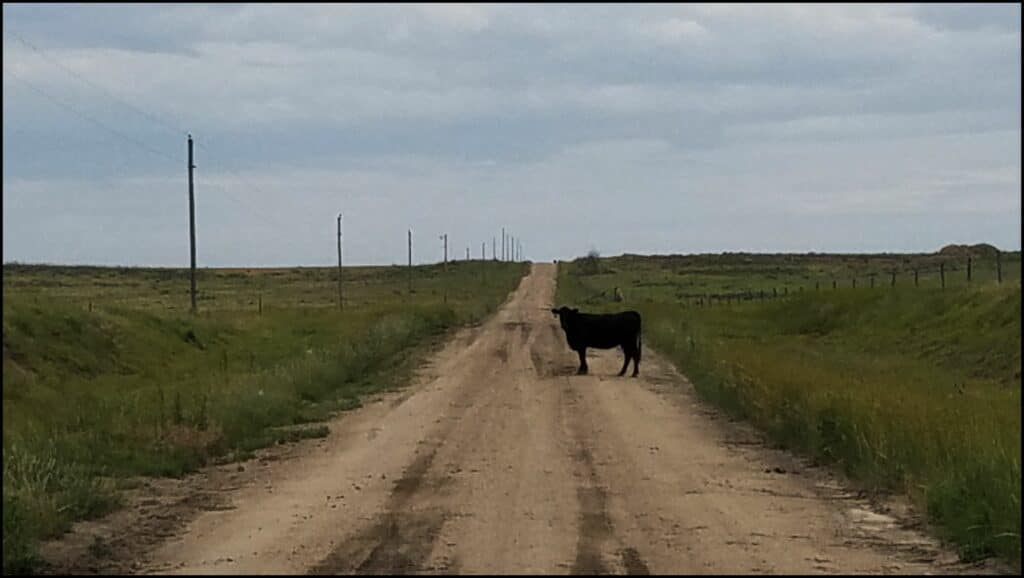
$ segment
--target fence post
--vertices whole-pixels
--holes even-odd
[[[997,282],[1001,284],[1002,280],[1001,261],[1001,252],[997,250],[996,253],[997,275]]]
[[[913,271],[914,271],[914,283],[915,287],[919,287],[918,273],[918,269],[915,268]]]
[[[815,289],[817,292],[820,288],[820,283],[821,282],[817,281],[815,283]]]
[[[871,274],[870,277],[870,287],[873,288],[874,288],[875,284],[875,274]]]
[[[259,296],[258,307],[259,314],[261,317],[262,313],[262,296],[261,293]]]
[[[834,290],[837,289],[837,283],[835,279],[832,280],[832,285]]]
[[[972,279],[972,259],[969,255],[967,261],[967,282],[970,283]]]
[[[93,305],[92,301],[89,301],[88,308],[89,312],[91,313],[93,310]]]
[[[784,296],[788,296],[788,286],[787,286],[785,287],[784,288]]]
[[[773,287],[772,290],[772,294],[773,298],[777,298],[777,288]]]
[[[896,272],[894,268],[891,272],[891,287],[895,287],[896,276]]]
[[[857,284],[856,283],[856,279],[855,276],[852,280],[852,288],[856,289]]]
[[[944,289],[945,287],[944,263],[945,262],[943,262],[941,263],[940,264],[940,276],[941,288]]]

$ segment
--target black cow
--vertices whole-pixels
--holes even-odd
[[[638,365],[641,357],[641,317],[638,312],[632,311],[610,314],[592,314],[580,313],[576,308],[563,307],[556,309],[551,309],[552,313],[559,318],[570,348],[578,353],[580,360],[579,374],[586,374],[588,370],[585,353],[587,347],[606,349],[622,346],[625,356],[624,364],[618,375],[623,376],[632,358],[634,362],[633,378],[639,375]]]

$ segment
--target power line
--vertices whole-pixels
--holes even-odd
[[[241,199],[230,191],[225,185],[211,181],[204,181],[200,183],[205,187],[210,187],[224,194],[222,198],[232,201],[243,207],[252,216],[275,229],[280,228],[280,222],[276,223],[262,213],[255,210],[250,203]],[[77,113],[72,107],[68,106],[56,99],[51,99],[56,103],[61,105],[92,122],[99,124],[114,135],[127,140],[149,152],[180,163],[180,160],[150,148],[129,137],[115,130],[105,126],[100,122],[86,115]],[[308,249],[295,244],[291,238],[278,235],[272,235],[275,242],[289,245],[294,249],[298,249],[304,252]],[[50,97],[42,91],[36,91],[45,96]],[[97,162],[96,166],[100,166]]]
[[[271,196],[269,192],[258,185],[255,181],[247,179],[242,174],[227,167],[223,159],[214,154],[214,160],[221,162],[217,170],[221,170],[237,178],[242,184],[250,187],[265,196]],[[203,145],[199,140],[195,143],[204,151],[212,154],[211,150]],[[317,229],[314,224],[303,220],[300,224],[304,225],[312,229]]]
[[[271,228],[264,236],[280,245],[285,245],[297,251],[299,255],[309,253],[309,247],[301,246],[290,236],[269,232],[281,229],[281,220],[269,216],[261,211],[256,210],[252,202],[242,199],[230,190],[226,184],[212,181],[197,180],[197,184],[205,188],[211,188],[224,194],[221,198],[225,198],[238,204],[252,217]],[[309,226],[308,222],[299,224]]]
[[[8,29],[6,32],[38,54],[66,72],[74,76],[80,80],[101,91],[114,100],[130,108],[162,126],[182,135],[187,135],[188,131],[184,130],[175,124],[168,123],[155,114],[149,112],[114,93],[109,89],[100,85],[67,66],[27,40],[21,35]],[[226,166],[221,166],[220,169],[233,175],[241,181],[265,195],[269,194],[254,182],[247,179],[237,172]],[[198,140],[194,143],[205,152],[213,156],[218,157],[205,144],[203,140]],[[311,226],[311,223],[302,222],[307,226]],[[223,165],[228,163],[223,163],[224,159],[220,159]]]
[[[7,33],[11,35],[20,42],[31,49],[44,58],[93,87],[103,92],[111,98],[134,110],[140,114],[173,131],[186,136],[187,132],[179,127],[166,122],[156,115],[145,110],[138,106],[115,94],[108,89],[90,80],[83,75],[65,65],[28,41],[18,33],[8,30]]]
[[[4,73],[10,75],[19,82],[45,98],[72,112],[74,114],[94,124],[116,136],[150,153],[169,159],[175,162],[179,162],[179,160],[157,149],[151,147],[145,143],[118,130],[109,126],[105,123],[79,110],[75,107],[45,91],[12,71],[5,69]]]
[[[102,122],[76,110],[69,105],[32,86],[24,80],[19,78],[28,87],[81,117],[100,126],[112,134],[126,140],[148,152],[171,160],[177,163],[181,161],[150,147],[143,143],[114,129],[107,127]],[[241,206],[254,217],[275,229],[280,227],[280,222],[272,222],[272,219],[255,210],[250,203],[241,199],[230,191],[225,185],[211,181],[204,181],[200,183],[205,187],[211,187],[224,193],[225,197]],[[309,248],[300,247],[287,237],[277,235],[273,235],[275,241],[287,244],[293,248],[304,251]],[[308,226],[308,222],[303,224]]]
[[[10,70],[5,68],[5,72],[38,94],[78,116],[98,126],[113,135],[124,140],[149,153],[158,155],[177,163],[181,161],[135,138],[112,127],[59,98]],[[163,127],[182,135],[188,135],[186,131],[161,119],[158,115],[151,113],[119,96],[110,90],[96,83],[52,57],[17,33],[8,30],[7,33],[48,61],[87,84],[99,90],[112,99],[128,107]],[[224,185],[218,185],[211,182],[204,182],[203,186],[212,186],[224,193],[231,200],[245,207],[246,211],[269,226],[279,229],[279,223],[254,210],[251,204],[238,198]],[[263,188],[226,166],[219,167],[219,169],[235,176],[238,180],[265,195],[270,195]],[[212,156],[217,157],[202,141],[194,141],[201,149]],[[285,242],[299,249],[289,238]],[[310,223],[303,221],[299,224],[310,227]],[[277,241],[285,238],[275,235]]]
[[[109,142],[117,144],[117,140],[104,133],[89,133],[96,140],[89,140],[77,146],[66,143],[56,137],[36,131],[30,131],[19,128],[8,128],[13,138],[12,142],[19,140],[17,136],[22,134],[22,138],[32,138],[40,136],[44,136],[47,140],[52,141],[45,149],[49,152],[70,153],[81,153],[81,146],[107,146]],[[103,157],[115,166],[113,168],[127,172],[132,168],[130,163],[125,156],[114,155]],[[109,164],[99,162],[85,155],[75,154],[75,162],[87,164],[91,166],[109,171],[113,167]],[[44,161],[50,160],[51,156],[43,154],[37,155],[33,158]]]

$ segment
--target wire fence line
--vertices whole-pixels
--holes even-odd
[[[668,291],[680,303],[701,307],[710,307],[785,299],[808,293],[839,291],[845,292],[898,291],[958,291],[1006,286],[1019,288],[1021,281],[1021,259],[1019,250],[982,256],[962,256],[938,254],[906,256],[877,256],[886,259],[899,259],[907,261],[898,265],[856,270],[811,271],[798,267],[788,270],[772,269],[770,264],[760,264],[760,268],[751,268],[752,263],[737,271],[730,271],[728,264],[721,263],[718,268],[695,261],[696,267],[669,267],[677,278],[667,280],[657,267],[646,275],[625,284],[593,293],[580,301],[591,304],[628,301],[643,302],[649,287],[659,292]],[[612,263],[609,269],[570,273],[584,276],[616,273]],[[786,256],[799,260],[799,255]]]
[[[969,262],[965,259],[948,259],[935,266],[916,266],[850,275],[830,275],[774,285],[770,287],[748,288],[734,291],[702,292],[684,292],[675,294],[679,299],[697,306],[709,306],[756,301],[763,301],[790,297],[809,291],[859,290],[864,291],[889,289],[952,290],[1013,283],[1020,285],[1021,281],[1019,252],[1015,260],[996,258],[985,259],[971,258]],[[986,274],[979,276],[980,271]]]

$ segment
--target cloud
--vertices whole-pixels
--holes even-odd
[[[691,246],[795,246],[789,232],[806,231],[806,250],[847,239],[853,250],[866,242],[844,230],[793,227],[793,220],[828,217],[853,223],[867,214],[878,215],[876,229],[887,231],[913,215],[935,214],[934,235],[906,234],[905,247],[923,250],[946,228],[940,221],[959,210],[994,218],[1020,205],[1020,6],[872,5],[257,5],[52,6],[4,5],[5,29],[29,39],[46,57],[4,32],[4,178],[6,259],[22,252],[62,259],[62,244],[46,242],[30,224],[81,220],[102,228],[108,215],[132,215],[156,232],[161,215],[139,214],[119,191],[156,191],[180,199],[185,130],[198,138],[197,163],[205,185],[259,201],[266,214],[249,224],[227,196],[204,214],[216,236],[204,237],[222,262],[331,259],[314,224],[344,208],[368,228],[352,249],[370,262],[390,262],[394,234],[412,226],[483,240],[503,225],[537,232],[535,257],[568,256],[595,246],[613,248]],[[165,249],[129,242],[118,258],[178,259],[171,233]],[[52,59],[181,130],[168,129],[52,63]],[[106,259],[105,246],[85,229],[78,259]],[[1019,219],[996,229],[984,226],[1004,244],[1019,244]],[[89,190],[92,206],[59,201]],[[145,149],[103,129],[97,121],[146,144]],[[241,229],[254,232],[253,245],[233,241]],[[751,218],[749,235],[726,223]],[[57,97],[73,110],[42,97],[38,89]]]

